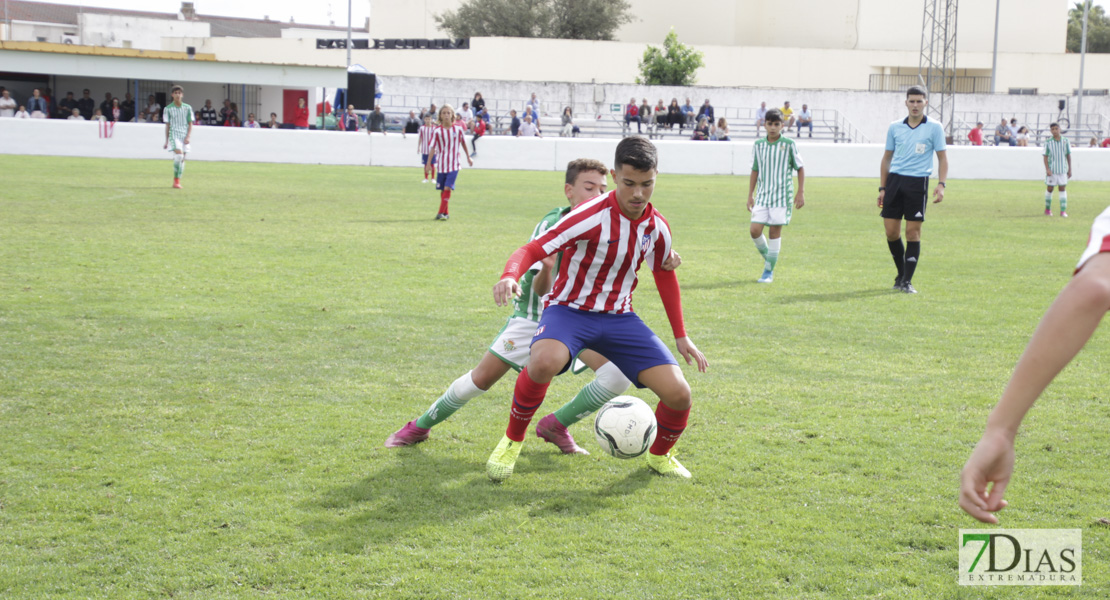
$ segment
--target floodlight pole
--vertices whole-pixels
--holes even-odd
[[[1000,5],[1000,0],[996,0],[996,13],[994,34],[993,51],[992,66],[990,88],[990,93],[995,93],[996,89],[997,60],[998,56],[999,23]]]
[[[1084,79],[1084,67],[1087,42],[1088,13],[1090,5],[1090,0],[1085,0],[1082,25],[1081,50],[1081,60],[1079,78],[1078,94],[1076,116],[1076,121],[1074,125],[1073,130],[1077,131],[1076,136],[1077,143],[1082,142],[1082,106]]]
[[[351,65],[352,24],[352,0],[348,0],[348,15],[347,38],[347,42],[346,46],[347,50],[346,61],[346,65],[349,69]]]

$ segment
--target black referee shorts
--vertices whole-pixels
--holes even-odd
[[[882,218],[912,221],[924,221],[928,195],[929,177],[913,177],[900,175],[896,173],[889,173],[887,178],[883,206],[881,212]]]

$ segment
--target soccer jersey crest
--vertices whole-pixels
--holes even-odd
[[[651,238],[651,234],[643,234],[641,241],[641,254],[645,254],[650,243]]]

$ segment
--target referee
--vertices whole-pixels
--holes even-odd
[[[882,159],[878,199],[889,248],[897,269],[897,275],[893,289],[912,294],[917,292],[911,283],[920,255],[921,228],[926,210],[933,152],[937,154],[939,178],[933,194],[935,203],[941,202],[944,197],[948,168],[944,130],[941,124],[926,117],[924,111],[928,101],[926,90],[920,86],[912,86],[907,91],[905,103],[909,114],[904,120],[892,122],[888,129],[885,151]],[[905,220],[905,247],[901,238],[901,222]]]

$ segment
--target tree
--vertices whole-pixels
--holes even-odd
[[[456,38],[485,37],[512,37],[605,40],[613,40],[615,32],[621,26],[634,20],[628,0],[464,0],[457,10],[444,12],[434,17],[438,26]]]
[[[663,49],[653,46],[648,46],[639,64],[640,76],[636,80],[637,84],[690,86],[696,82],[696,71],[704,66],[703,53],[679,42],[673,27],[664,40]]]
[[[1110,18],[1106,14],[1102,6],[1092,5],[1088,11],[1087,53],[1110,53]],[[1069,9],[1067,32],[1067,51],[1077,53],[1081,50],[1083,2],[1076,2],[1073,8]]]

